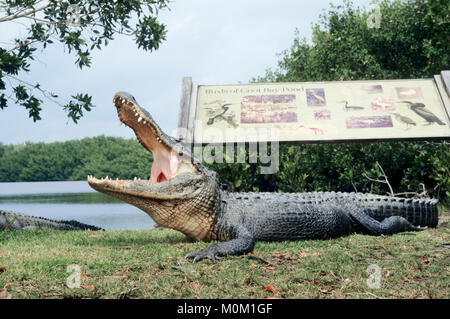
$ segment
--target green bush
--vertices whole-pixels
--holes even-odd
[[[371,143],[284,145],[280,145],[279,156],[279,170],[274,174],[261,174],[260,167],[268,165],[259,163],[248,164],[248,146],[246,150],[246,163],[220,163],[204,164],[218,172],[221,182],[227,185],[230,191],[268,191],[291,192],[326,191],[341,191],[350,192],[355,191],[385,194],[391,191],[386,184],[370,181],[364,174],[373,179],[384,180],[382,173],[377,164],[379,163],[395,193],[413,192],[421,194],[424,185],[428,194],[435,197],[448,204],[450,188],[450,174],[449,167],[450,149],[447,144],[441,143],[419,142],[400,142],[378,143]]]
[[[43,181],[83,180],[88,175],[103,177],[108,176],[123,179],[131,179],[135,176],[142,178],[149,178],[152,156],[135,140],[126,140],[122,138],[98,136],[98,137],[61,142],[47,143],[27,143],[23,145],[0,145],[0,182]]]
[[[383,0],[379,5],[381,15],[380,28],[369,28],[367,21],[370,13],[354,7],[351,1],[344,1],[343,5],[334,5],[320,17],[319,23],[313,26],[313,34],[311,43],[296,36],[292,47],[281,52],[277,70],[267,70],[265,76],[254,78],[252,82],[283,82],[396,79],[429,78],[450,66],[450,53],[448,46],[450,35],[448,24],[450,9],[447,0],[425,0],[395,1]],[[450,199],[449,144],[422,142],[380,142],[375,143],[322,144],[314,145],[280,145],[280,170],[274,175],[259,175],[259,164],[210,164],[218,172],[222,180],[233,190],[240,191],[262,190],[295,192],[312,191],[360,191],[384,194],[390,190],[385,184],[369,181],[362,173],[373,179],[382,179],[377,162],[381,165],[395,193],[412,192],[422,192],[422,182],[430,194],[448,204]]]

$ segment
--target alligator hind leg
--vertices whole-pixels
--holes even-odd
[[[380,222],[374,219],[367,214],[359,208],[355,209],[354,207],[349,213],[352,219],[362,227],[364,233],[377,236],[382,235],[389,235],[401,232],[408,231],[418,231],[426,229],[428,227],[421,227],[415,226],[408,221],[404,218],[400,216],[393,216],[386,218]]]

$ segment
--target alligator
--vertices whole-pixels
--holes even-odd
[[[104,229],[95,226],[84,224],[80,222],[73,220],[68,221],[64,220],[55,220],[18,213],[10,211],[0,210],[0,230],[32,230],[40,228],[48,228],[60,230],[91,230],[95,231]]]
[[[192,153],[192,147],[165,134],[146,110],[139,106],[135,98],[129,93],[119,92],[114,95],[113,100],[120,121],[132,129],[141,145],[154,156],[149,180],[123,180],[88,176],[88,184],[96,190],[136,206],[145,212],[159,225],[179,231],[193,239],[207,242],[218,241],[204,249],[187,254],[185,258],[192,259],[194,263],[206,258],[214,261],[221,256],[246,254],[253,250],[255,241],[272,241],[333,238],[357,232],[372,235],[386,235],[407,231],[415,231],[437,226],[438,220],[437,200],[428,198],[424,199],[413,199],[358,193],[322,192],[298,193],[237,193],[229,192],[221,185],[216,172],[205,167]]]

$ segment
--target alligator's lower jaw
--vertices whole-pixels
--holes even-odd
[[[91,175],[88,175],[87,180],[89,185],[94,189],[101,192],[117,197],[117,194],[126,194],[132,196],[139,197],[143,196],[144,190],[147,189],[146,185],[148,185],[148,189],[151,190],[151,186],[147,181],[143,181],[139,178],[135,177],[134,180],[126,180],[112,179],[108,176],[101,178],[97,178]],[[151,195],[151,191],[149,192]]]
[[[97,178],[91,175],[87,175],[87,181],[90,186],[96,190],[105,193],[111,192],[112,193],[119,193],[124,187],[128,186],[133,182],[130,180],[126,180],[112,179],[108,176],[101,178]],[[141,180],[135,177],[135,181]]]
[[[202,174],[181,173],[168,181],[155,184],[150,184],[146,181],[138,179],[132,180],[115,180],[108,177],[99,179],[89,175],[87,180],[89,185],[96,190],[117,198],[144,209],[153,206],[147,201],[178,201],[193,198],[200,192],[204,184],[204,178]],[[143,208],[138,205],[146,202]]]

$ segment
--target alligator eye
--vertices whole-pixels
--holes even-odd
[[[180,151],[178,154],[180,155],[178,156],[183,156],[183,152]]]

